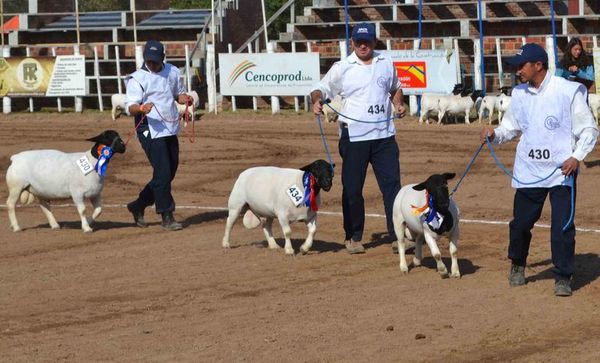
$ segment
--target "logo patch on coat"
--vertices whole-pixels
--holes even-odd
[[[377,83],[380,88],[384,88],[385,89],[387,85],[387,78],[382,76],[377,79]]]
[[[554,130],[560,127],[560,121],[554,116],[549,116],[545,119],[544,124],[544,126],[549,130]]]

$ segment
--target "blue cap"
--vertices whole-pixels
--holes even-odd
[[[547,53],[544,48],[537,44],[533,43],[529,43],[524,45],[517,51],[516,55],[506,60],[506,63],[510,65],[520,65],[529,62],[535,62],[539,61],[543,63],[548,63],[548,57]]]
[[[352,39],[355,41],[361,41],[359,40],[368,41],[373,41],[376,39],[376,35],[375,26],[370,23],[361,23],[354,26],[352,33]]]
[[[158,41],[154,40],[150,40],[146,42],[144,47],[143,56],[144,60],[148,61],[152,61],[158,63],[162,63],[164,58],[164,46]]]

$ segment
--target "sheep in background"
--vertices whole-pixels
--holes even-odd
[[[394,228],[397,236],[401,273],[408,274],[408,266],[406,260],[406,242],[404,238],[408,231],[415,239],[415,253],[413,261],[413,266],[420,266],[422,259],[422,250],[423,242],[426,242],[437,265],[437,270],[443,278],[448,276],[448,271],[442,260],[437,243],[441,235],[449,235],[450,243],[449,247],[451,258],[451,277],[460,278],[460,273],[457,260],[457,255],[459,235],[459,221],[460,215],[458,207],[449,196],[447,181],[455,177],[454,173],[432,174],[426,181],[419,184],[410,184],[402,187],[395,199],[393,207],[393,214]]]
[[[428,125],[429,123],[429,119],[428,114],[432,111],[437,111],[439,116],[439,105],[441,99],[449,99],[456,98],[460,97],[460,93],[464,91],[464,86],[461,84],[456,84],[453,90],[451,95],[441,94],[426,93],[421,96],[420,112],[419,123],[423,123],[424,119]]]
[[[16,218],[15,209],[16,204],[19,199],[24,204],[30,204],[37,196],[41,208],[53,230],[60,228],[50,209],[50,201],[72,197],[81,218],[81,225],[84,232],[92,232],[86,217],[84,199],[89,198],[94,208],[91,223],[101,214],[101,193],[104,182],[104,174],[112,153],[124,153],[126,149],[124,142],[116,131],[108,130],[86,141],[94,142],[94,146],[88,151],[73,153],[66,153],[56,150],[29,150],[11,156],[11,163],[6,174],[6,179],[9,195],[6,203],[11,227],[16,232],[21,230]],[[101,162],[97,172],[94,166],[100,157]],[[106,146],[110,147],[111,151]]]
[[[300,252],[304,254],[308,252],[312,245],[316,227],[317,212],[320,202],[320,190],[329,191],[332,185],[333,173],[333,166],[323,160],[318,160],[299,169],[288,169],[273,167],[256,167],[245,170],[239,176],[235,183],[229,198],[228,205],[229,213],[222,242],[223,248],[230,248],[230,232],[239,214],[245,211],[243,221],[245,228],[254,228],[261,224],[270,249],[279,249],[272,233],[272,223],[274,218],[278,219],[283,231],[285,239],[285,245],[284,250],[287,255],[293,255],[294,251],[291,242],[291,233],[290,222],[299,221],[305,221],[308,228],[308,236],[300,248]]]
[[[482,90],[476,90],[472,92],[469,90],[465,90],[461,93],[460,97],[454,96],[443,97],[439,99],[438,108],[438,124],[441,123],[446,113],[454,115],[463,114],[465,115],[465,123],[470,124],[469,116],[471,111],[477,100],[481,98],[482,94]]]
[[[502,117],[502,113],[505,112],[510,104],[510,97],[511,87],[504,86],[499,89],[501,93],[497,95],[487,95],[482,99],[478,114],[478,120],[481,124],[485,110],[488,112],[488,122],[491,126],[492,122],[492,117],[494,110],[503,110],[499,111],[498,122],[500,122]]]
[[[125,104],[126,100],[126,95],[124,94],[115,94],[111,95],[111,105],[112,107],[111,112],[111,116],[113,121],[114,121],[121,116],[120,115],[127,112]]]
[[[113,121],[120,117],[121,114],[126,114],[127,112],[125,104],[126,102],[126,94],[112,94],[111,97],[111,103],[112,107],[111,112],[111,116]],[[190,109],[191,114],[190,115],[190,120],[194,112],[199,106],[199,97],[196,91],[184,92],[189,95],[193,98],[194,102]],[[177,109],[180,116],[183,116],[187,105],[183,105],[176,102]]]
[[[600,95],[598,94],[594,94],[590,93],[589,95],[588,93],[588,104],[590,107],[595,119],[596,119],[597,123],[600,122],[599,116],[600,112]]]

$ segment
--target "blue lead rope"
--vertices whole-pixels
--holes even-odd
[[[523,185],[533,185],[546,180],[553,176],[561,167],[560,166],[555,169],[547,176],[536,181],[530,182],[524,182],[518,179],[500,162],[488,137],[487,136],[485,142],[497,166],[507,175],[512,179]],[[563,185],[571,187],[571,206],[569,219],[562,229],[563,233],[573,224],[575,208],[575,190],[574,175],[566,176]],[[465,171],[450,194],[451,197],[457,190],[459,186],[471,168],[482,149],[484,143],[482,143],[477,150],[471,160],[468,164]]]
[[[338,115],[346,119],[357,122],[361,123],[372,124],[383,123],[392,121],[396,118],[394,116],[385,119],[374,121],[368,121],[355,119],[347,116],[341,113],[337,110],[336,110],[328,104],[331,102],[329,99],[322,103]]]

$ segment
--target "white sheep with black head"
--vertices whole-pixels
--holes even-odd
[[[30,204],[37,196],[41,208],[53,230],[60,228],[50,209],[50,201],[71,198],[75,204],[80,215],[82,230],[86,232],[91,232],[90,222],[86,217],[84,200],[89,198],[94,208],[91,223],[101,214],[101,194],[104,183],[106,168],[113,153],[125,153],[126,145],[115,130],[107,130],[96,136],[86,140],[94,143],[91,149],[82,152],[68,153],[56,150],[34,150],[24,151],[10,157],[11,163],[6,174],[6,179],[9,195],[7,201],[7,207],[11,228],[16,232],[21,230],[16,217],[15,208],[18,200],[25,204]]]
[[[294,251],[291,242],[291,232],[290,223],[296,221],[304,221],[308,229],[308,236],[300,248],[300,252],[304,254],[311,248],[316,230],[317,211],[320,203],[320,190],[330,191],[332,185],[333,175],[333,166],[324,160],[318,160],[299,169],[271,167],[254,167],[246,170],[241,173],[235,183],[229,198],[228,205],[229,212],[222,242],[223,248],[230,248],[230,232],[240,213],[245,212],[243,223],[246,228],[254,228],[261,224],[270,249],[279,249],[272,233],[272,225],[274,218],[278,219],[284,234],[285,240],[284,250],[287,255],[293,255]]]
[[[397,236],[401,273],[408,273],[408,266],[406,260],[406,244],[404,237],[408,231],[415,240],[415,255],[413,261],[413,266],[420,266],[422,259],[422,251],[423,241],[427,244],[437,265],[437,270],[442,277],[448,277],[448,271],[441,258],[441,254],[437,242],[441,236],[448,236],[450,241],[451,270],[450,277],[459,278],[460,274],[457,257],[459,234],[459,222],[460,214],[457,205],[449,196],[447,181],[455,177],[454,173],[432,174],[426,181],[418,184],[410,184],[402,187],[395,199],[393,207],[393,219],[395,232]]]

